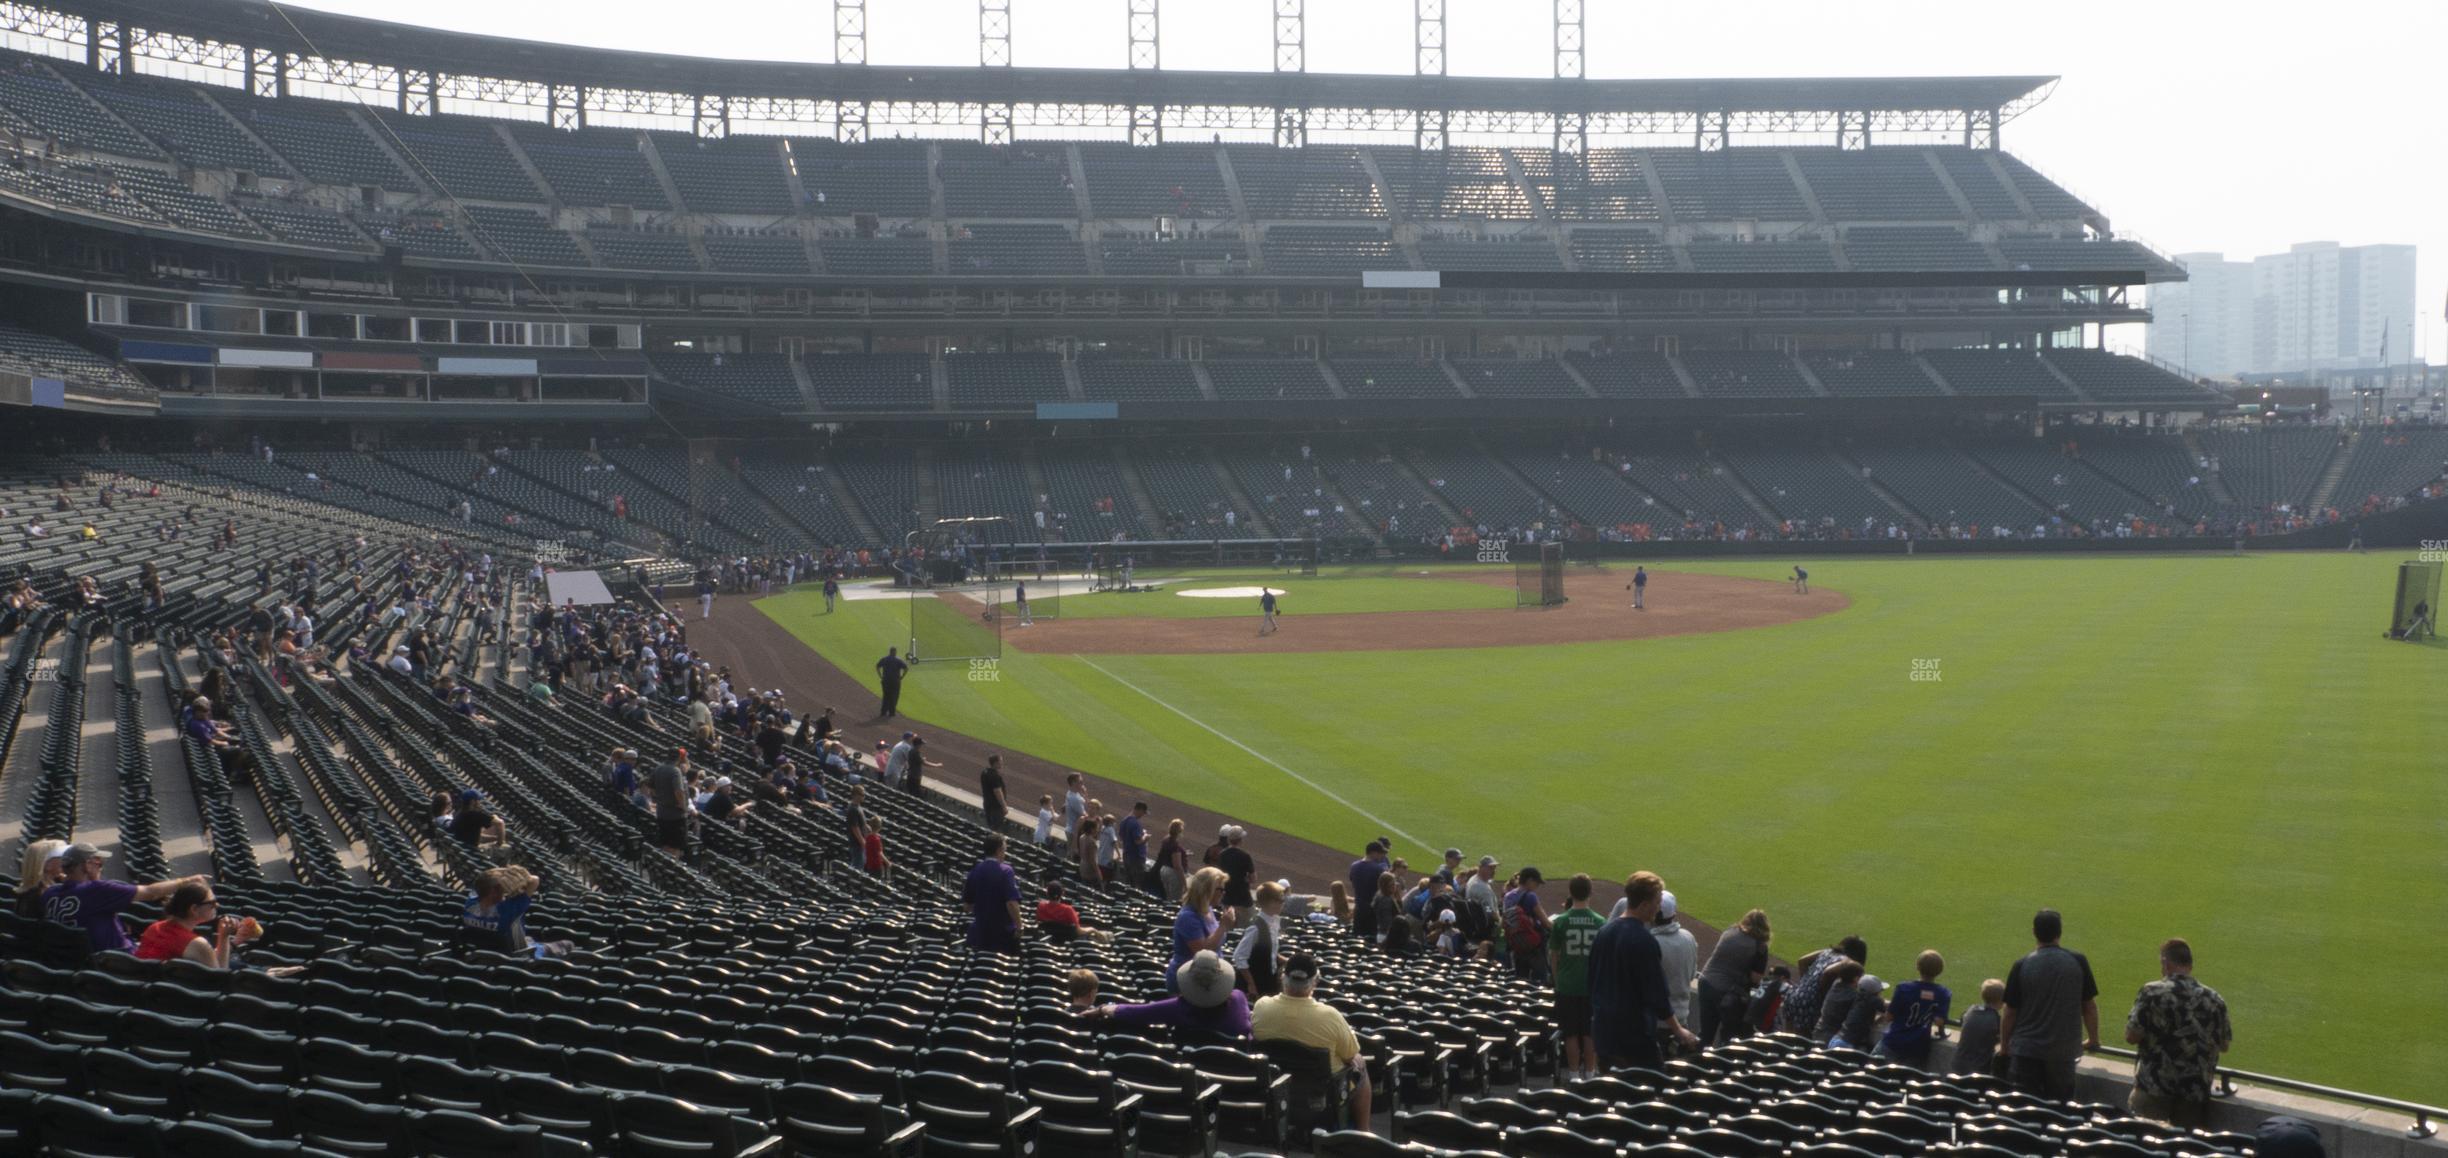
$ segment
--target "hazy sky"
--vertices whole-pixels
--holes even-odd
[[[2169,252],[2222,251],[2233,257],[2281,251],[2297,240],[2412,243],[2422,247],[2416,315],[2423,320],[2421,349],[2435,362],[2448,353],[2441,312],[2448,289],[2447,139],[2433,125],[2448,96],[2439,54],[2448,42],[2448,4],[2437,0],[2331,0],[2314,8],[2200,0],[2069,0],[2038,7],[1966,0],[1760,0],[1705,4],[1587,0],[1590,77],[2032,74],[2064,77],[2051,99],[2004,128],[2004,145],[2108,213],[2116,226]],[[702,55],[821,61],[833,58],[828,0],[695,0],[685,5],[627,0],[425,0],[409,9],[388,0],[312,0],[305,6],[392,19],[407,11],[432,26],[532,39]],[[1446,0],[1451,75],[1552,75],[1548,0]],[[1412,70],[1412,0],[1306,0],[1310,71],[1400,73]],[[1165,0],[1160,46],[1166,68],[1264,70],[1271,68],[1270,0]],[[1124,0],[1012,0],[1016,65],[1122,68],[1127,48]],[[975,0],[868,0],[870,64],[976,64]]]

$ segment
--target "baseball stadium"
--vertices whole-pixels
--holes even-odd
[[[2448,651],[2433,631],[2448,551],[2448,420],[2436,383],[2350,415],[2282,408],[2113,343],[2184,270],[2006,144],[2057,77],[1590,79],[1580,0],[1556,0],[1553,78],[1448,76],[1443,0],[1415,4],[1413,75],[1309,71],[1301,0],[1271,0],[1271,72],[1162,68],[1158,0],[1128,0],[1128,70],[1014,65],[1009,0],[980,0],[977,67],[869,64],[864,0],[832,0],[833,64],[714,59],[511,40],[243,0],[0,0],[0,828],[16,907],[0,927],[0,1152],[35,1154],[1160,1156],[2010,1158],[2439,1153],[2448,1052],[2428,967],[2448,954]]]

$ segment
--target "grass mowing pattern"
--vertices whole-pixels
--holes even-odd
[[[1755,904],[1769,909],[1787,958],[1854,931],[1870,942],[1873,973],[1900,980],[1921,947],[1944,951],[1959,1009],[2027,948],[2030,912],[2054,905],[2100,979],[2103,1036],[2115,1043],[2134,989],[2155,975],[2155,945],[2174,934],[2193,941],[2204,980],[2228,996],[2239,1039],[2231,1064],[2431,1103],[2448,1082],[2448,1037],[2423,988],[2448,946],[2448,715],[2448,653],[2383,641],[2394,557],[2286,556],[1828,561],[1811,571],[1855,601],[1838,615],[1742,632],[1535,648],[1253,656],[1104,656],[1082,659],[1007,652],[994,683],[923,668],[905,688],[905,713],[1345,848],[1392,827],[1560,874],[1658,869],[1690,911],[1722,924]],[[758,605],[872,687],[872,660],[906,631],[906,606],[849,604],[828,618],[814,595],[793,593]],[[1118,677],[1374,812],[1383,824],[1340,806],[1117,683]],[[1676,570],[1782,579],[1789,561],[1653,569],[1652,601],[1673,600]],[[1914,660],[1938,660],[1936,682],[1911,680]]]

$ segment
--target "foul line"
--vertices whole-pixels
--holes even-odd
[[[1071,657],[1172,713],[1193,724],[1258,760],[1284,773],[1340,805],[1370,821],[1380,829],[1417,846],[1426,847],[1424,842],[1303,775],[1122,678],[1083,656],[1075,654]]]

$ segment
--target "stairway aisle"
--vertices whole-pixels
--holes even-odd
[[[159,646],[147,639],[134,646],[134,668],[138,690],[143,703],[147,749],[154,772],[155,793],[169,874],[174,877],[212,873],[213,865],[201,811],[196,802],[176,724],[176,711],[158,660]]]
[[[2308,512],[2318,512],[2330,506],[2363,437],[2363,432],[2359,427],[2349,431],[2342,443],[2335,448],[2307,504]]]
[[[119,811],[120,783],[116,718],[117,698],[112,667],[113,643],[108,635],[99,635],[84,656],[82,675],[85,683],[79,773],[77,821],[71,840],[93,843],[116,856],[120,852]]]

